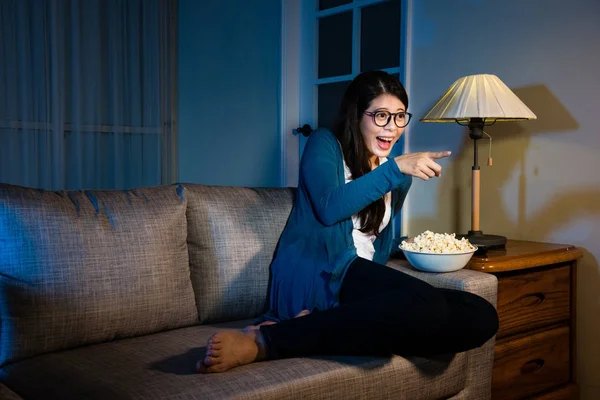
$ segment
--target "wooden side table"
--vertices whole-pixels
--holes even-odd
[[[570,245],[508,240],[505,250],[490,250],[484,255],[474,255],[466,268],[495,274],[499,280],[497,305],[500,323],[496,341],[492,386],[492,399],[577,399],[580,393],[575,382],[575,328],[576,272],[577,260],[583,256],[582,251]]]

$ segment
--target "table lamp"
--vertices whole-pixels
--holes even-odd
[[[480,169],[478,161],[478,152],[477,141],[483,137],[484,127],[498,122],[528,120],[536,119],[536,115],[495,75],[487,74],[478,74],[460,78],[453,84],[426,114],[420,121],[425,122],[454,122],[464,126],[468,126],[470,138],[474,140],[474,161],[472,169],[472,181],[471,230],[465,235],[460,235],[483,250],[504,247],[506,243],[506,237],[495,235],[484,234],[480,227]]]

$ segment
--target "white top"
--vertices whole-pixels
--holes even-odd
[[[355,247],[356,247],[358,256],[372,261],[375,251],[373,243],[377,237],[373,234],[367,234],[360,231],[361,223],[358,214],[352,216],[353,227],[354,227],[352,234]],[[391,195],[389,192],[385,194],[385,211],[383,220],[379,228],[379,233],[386,227],[390,220],[391,216]],[[352,180],[352,175],[344,160],[345,182],[346,184]],[[379,166],[388,161],[386,157],[379,157]]]

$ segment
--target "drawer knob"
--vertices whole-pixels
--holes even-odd
[[[529,374],[534,373],[538,371],[543,367],[545,363],[543,359],[535,359],[529,361],[522,365],[521,369],[521,373],[524,374]]]
[[[545,301],[546,297],[543,293],[532,293],[524,296],[523,299],[526,306],[532,306],[540,304]]]

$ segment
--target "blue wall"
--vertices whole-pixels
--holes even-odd
[[[245,186],[279,186],[280,160],[279,110],[280,84],[281,2],[274,0],[179,0],[179,71],[178,115],[179,153],[179,181],[218,185]]]

